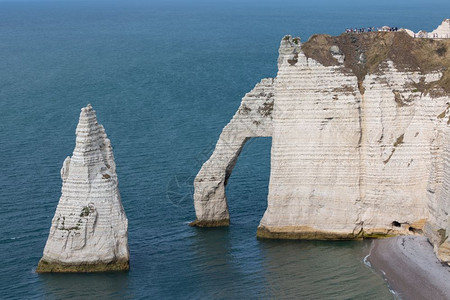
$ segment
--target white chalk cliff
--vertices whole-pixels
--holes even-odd
[[[128,222],[121,202],[114,158],[110,141],[107,137],[103,126],[97,123],[96,113],[89,104],[87,107],[82,108],[76,132],[76,146],[71,157],[67,157],[61,170],[62,183],[62,194],[55,212],[43,256],[37,268],[37,272],[89,272],[123,270],[129,270],[128,227]]]
[[[445,19],[436,29],[431,32],[431,37],[440,38],[450,38],[450,19]]]
[[[196,176],[194,199],[197,219],[191,225],[204,226],[223,226],[229,224],[225,185],[244,143],[251,137],[272,136],[271,169],[267,209],[258,227],[257,236],[264,238],[310,239],[355,239],[391,236],[401,234],[426,234],[434,244],[436,252],[441,260],[450,262],[450,217],[450,132],[447,128],[450,121],[449,70],[441,64],[450,62],[450,48],[447,40],[422,43],[403,32],[387,32],[383,33],[345,34],[338,37],[313,36],[305,45],[287,35],[280,43],[277,78],[265,79],[243,98],[241,107],[221,134],[214,153]],[[270,103],[270,110],[260,114],[265,103]],[[246,106],[247,114],[241,114]]]
[[[430,32],[427,32],[423,30],[418,31],[420,32],[415,33],[411,30],[407,29],[401,29],[408,33],[410,36],[420,38],[424,38],[445,39],[449,39],[450,37],[450,19],[445,19],[437,28]]]

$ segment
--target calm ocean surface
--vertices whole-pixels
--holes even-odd
[[[210,299],[285,298],[308,299],[389,299],[393,297],[383,279],[362,263],[370,242],[268,241],[255,239],[256,228],[267,204],[271,139],[267,138],[253,140],[246,145],[227,186],[232,226],[225,229],[194,229],[186,225],[195,218],[192,200],[192,180],[212,151],[219,135],[238,107],[241,99],[262,78],[276,76],[278,43],[285,34],[299,35],[304,42],[312,33],[340,34],[345,28],[388,25],[429,30],[435,28],[450,13],[450,1],[307,1],[201,1],[120,2],[119,1],[0,2],[0,262],[0,299]],[[42,253],[61,190],[60,168],[66,156],[71,155],[75,144],[75,131],[81,106],[92,103],[113,144],[122,199],[129,221],[129,243],[131,254],[131,270],[127,273],[93,274],[58,274],[36,275],[34,270]]]

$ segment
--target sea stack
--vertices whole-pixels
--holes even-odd
[[[119,193],[115,162],[110,141],[107,137],[103,126],[97,123],[96,113],[89,104],[81,110],[78,126],[76,130],[76,144],[72,157],[66,157],[61,170],[62,183],[62,194],[52,221],[49,236],[43,254],[36,271],[40,273],[51,272],[87,272],[120,271],[129,269],[128,224]]]

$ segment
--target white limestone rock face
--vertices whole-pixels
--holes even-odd
[[[403,31],[407,33],[409,36],[414,37],[415,37],[415,34],[412,30],[404,28],[400,28],[402,29],[399,29],[399,31]]]
[[[87,107],[82,108],[76,132],[76,145],[72,157],[67,157],[61,170],[61,176],[63,181],[62,194],[55,212],[43,256],[38,265],[37,272],[90,272],[124,270],[129,270],[128,227],[128,222],[121,202],[114,158],[110,141],[107,137],[103,126],[97,123],[96,113],[89,104]]]
[[[276,78],[271,159],[271,171],[269,187],[268,206],[258,230],[258,236],[263,237],[275,236],[281,238],[347,238],[351,235],[358,234],[361,229],[358,210],[360,199],[360,150],[359,146],[361,131],[359,114],[361,98],[356,77],[350,74],[346,75],[341,72],[341,66],[329,67],[323,66],[316,61],[305,56],[300,45],[285,37],[280,44],[278,66],[279,70]],[[331,49],[333,56],[339,55],[339,49]],[[294,62],[290,57],[290,53],[295,53],[296,57]]]
[[[450,19],[444,19],[442,23],[434,30],[432,32],[428,32],[424,30],[420,30],[419,32],[415,33],[411,30],[407,29],[401,29],[398,31],[404,31],[409,35],[412,37],[417,38],[422,38],[443,39],[449,39],[450,37]]]
[[[450,146],[450,127],[447,126],[444,133],[441,132],[440,144],[444,145],[440,151],[435,151],[439,154],[435,160],[430,177],[429,185],[427,190],[429,199],[428,206],[430,216],[425,226],[425,233],[433,245],[435,252],[440,260],[450,265],[450,241],[449,237],[450,229]],[[441,119],[443,123],[450,122],[450,113],[448,107],[442,114]]]
[[[361,217],[365,235],[402,234],[412,234],[421,232],[428,217],[428,208],[427,187],[429,180],[431,165],[435,154],[432,150],[436,145],[439,132],[446,125],[439,122],[437,116],[445,109],[448,98],[444,97],[432,97],[413,88],[413,86],[422,80],[427,83],[438,80],[442,74],[434,73],[424,75],[417,72],[402,72],[396,69],[392,62],[388,62],[380,74],[371,74],[366,76],[363,84],[365,91],[362,97],[361,110],[362,114],[362,126],[365,130],[362,135],[361,147],[362,153],[362,164],[360,172],[362,179],[360,188],[362,192]]]
[[[390,60],[381,64],[378,71],[372,74],[367,74],[360,83],[354,74],[345,71],[340,64],[336,49],[330,49],[338,64],[326,67],[304,55],[297,44],[282,41],[280,49],[279,70],[276,78],[271,161],[271,174],[269,186],[268,206],[258,229],[258,236],[272,238],[341,239],[388,236],[399,234],[420,234],[429,216],[427,190],[433,161],[438,158],[442,132],[446,125],[438,117],[445,110],[450,99],[445,96],[433,96],[413,88],[421,82],[425,84],[439,80],[442,74],[399,71]],[[292,63],[289,59],[289,53],[296,53],[297,63]]]
[[[450,19],[445,19],[439,26],[428,35],[429,38],[450,38]]]
[[[419,72],[415,65],[405,65],[405,59],[397,65],[389,59],[385,59],[369,72],[358,74],[367,59],[363,53],[357,55],[351,45],[359,39],[352,35],[340,37],[340,46],[348,48],[344,51],[335,44],[328,49],[330,55],[319,54],[329,60],[327,66],[305,55],[299,40],[287,36],[282,39],[279,52],[277,77],[263,87],[270,91],[272,107],[270,119],[257,115],[241,116],[242,106],[250,100],[244,97],[241,107],[222,133],[214,153],[201,169],[196,179],[194,196],[197,222],[205,226],[229,225],[229,218],[224,187],[245,140],[254,136],[272,136],[271,169],[267,209],[258,227],[257,236],[265,238],[307,239],[358,239],[368,237],[384,237],[402,234],[425,234],[432,242],[441,261],[450,261],[449,219],[450,179],[450,98],[439,83],[443,75],[440,71]],[[266,130],[256,131],[251,121],[258,117],[267,125]],[[322,37],[315,51],[323,51],[328,37]],[[398,39],[411,39],[403,33],[387,33]],[[254,98],[260,102],[267,101],[263,92],[260,98]],[[353,60],[353,69],[349,70],[348,59]],[[258,84],[254,91],[262,87]]]

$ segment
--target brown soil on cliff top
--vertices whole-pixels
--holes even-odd
[[[443,73],[442,79],[429,85],[419,84],[416,88],[425,92],[435,92],[440,89],[441,93],[450,94],[450,40],[439,40],[415,38],[410,36],[405,32],[371,32],[369,33],[352,34],[344,33],[339,36],[319,35],[313,35],[307,42],[302,45],[302,49],[306,56],[314,59],[326,66],[338,65],[337,61],[332,55],[330,50],[331,46],[336,45],[345,56],[344,65],[347,71],[351,72],[357,76],[360,83],[368,73],[376,73],[380,72],[380,64],[386,60],[390,60],[394,62],[396,68],[401,71],[418,71],[424,74],[434,71],[439,71]]]

